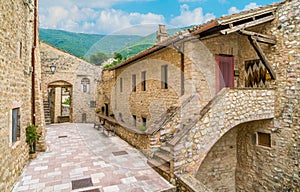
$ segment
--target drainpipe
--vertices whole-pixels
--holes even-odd
[[[185,79],[184,75],[185,71],[184,54],[184,42],[182,42],[180,54],[181,58],[181,96],[183,96],[185,92]]]
[[[33,38],[32,55],[32,62],[31,60],[32,68],[32,102],[32,124],[36,125],[34,124],[36,123],[35,110],[35,51],[37,44],[37,0],[34,0],[34,17],[33,28],[34,32],[33,33],[34,37]]]

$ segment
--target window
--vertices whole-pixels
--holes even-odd
[[[16,108],[12,110],[12,144],[19,140],[20,138],[20,108]]]
[[[168,65],[163,65],[161,68],[161,85],[162,89],[168,89]]]
[[[96,106],[96,101],[90,101],[90,106],[91,108],[95,108]]]
[[[81,81],[82,87],[82,91],[85,92],[89,92],[89,88],[90,80],[87,78],[83,78]]]
[[[133,126],[136,127],[136,115],[132,115],[133,119]]]
[[[122,122],[124,122],[121,111],[119,114],[119,120]]]
[[[108,104],[105,104],[105,115],[108,116],[109,114],[109,108]]]
[[[18,54],[20,59],[22,58],[22,42],[19,42],[18,46],[20,47],[18,47],[19,49],[18,48],[19,52]]]
[[[120,92],[123,92],[123,80],[124,79],[120,78]]]
[[[146,122],[147,122],[146,118],[142,117],[142,125],[146,127]]]
[[[141,74],[141,89],[142,91],[146,91],[146,71],[143,71]]]
[[[257,132],[257,145],[268,147],[271,147],[271,134],[267,133]]]
[[[132,76],[132,91],[135,92],[136,92],[136,76],[134,73]]]

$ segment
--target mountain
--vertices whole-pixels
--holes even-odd
[[[99,52],[102,52],[106,54],[112,54],[116,52],[120,52],[124,58],[128,58],[150,47],[155,44],[156,40],[156,32],[144,37],[135,35],[105,35],[91,34],[77,33],[60,30],[48,29],[39,28],[40,35],[40,39],[45,42],[78,57],[89,59],[91,55],[93,55]],[[191,27],[182,28],[168,29],[169,36],[177,32]]]
[[[39,29],[40,35],[40,39],[45,42],[49,44],[67,52],[78,57],[82,57],[89,58],[91,54],[95,54],[98,52],[102,52],[108,54],[112,54],[135,42],[136,41],[141,39],[144,37],[133,35],[105,35],[91,34],[75,33],[61,30],[47,29],[43,29]]]

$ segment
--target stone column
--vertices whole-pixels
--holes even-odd
[[[58,116],[61,116],[61,99],[62,95],[61,94],[62,90],[61,87],[56,87],[55,90],[55,98],[54,113],[54,122],[57,123],[58,123]]]

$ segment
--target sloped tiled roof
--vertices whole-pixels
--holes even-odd
[[[234,14],[225,16],[215,19],[203,24],[198,25],[176,33],[164,41],[160,43],[156,44],[149,48],[131,57],[119,64],[115,66],[108,69],[109,70],[113,70],[121,67],[143,58],[144,57],[148,55],[166,47],[178,41],[182,40],[183,35],[184,36],[197,36],[214,28],[220,27],[218,28],[222,29],[228,27],[229,28],[232,23],[238,22],[249,19],[262,16],[269,13],[275,12],[278,7],[282,2],[280,3],[276,3],[254,9],[249,10]]]

